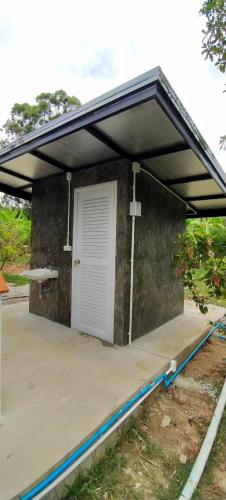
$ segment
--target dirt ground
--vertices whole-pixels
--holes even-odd
[[[186,462],[188,466],[193,464],[198,454],[204,438],[216,404],[216,399],[226,376],[226,344],[214,336],[187,367],[182,376],[177,378],[174,385],[167,392],[162,394],[153,402],[147,402],[146,415],[144,425],[160,449],[163,456],[159,461],[162,477],[162,483],[163,489],[170,489],[171,476],[167,474],[164,468],[164,462]],[[195,496],[207,499],[222,498],[226,499],[226,481],[222,481],[226,476],[226,441],[219,455],[219,459],[212,472],[213,477],[210,485],[203,483]],[[169,416],[170,424],[162,428],[164,416]]]
[[[9,263],[4,266],[4,271],[11,274],[18,274],[30,268],[30,264],[29,263],[25,264],[17,264]]]
[[[174,385],[153,397],[144,403],[141,415],[132,418],[127,429],[123,432],[119,442],[114,448],[110,449],[102,461],[91,469],[86,475],[78,477],[74,484],[62,498],[69,499],[113,499],[176,500],[179,496],[188,477],[193,464],[197,456],[213,414],[217,399],[226,376],[226,342],[214,336],[209,341],[188,365],[186,369],[175,381]],[[199,486],[193,498],[207,500],[226,499],[226,413],[222,421],[212,453]]]

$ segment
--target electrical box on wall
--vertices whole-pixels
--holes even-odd
[[[137,201],[133,202],[131,202],[130,205],[130,215],[133,216],[141,216],[141,203]]]
[[[72,251],[72,246],[70,245],[64,245],[63,249],[64,251],[68,251],[68,252]]]

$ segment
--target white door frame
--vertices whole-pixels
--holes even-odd
[[[114,316],[115,294],[115,271],[116,249],[116,231],[117,209],[117,180],[102,183],[98,183],[91,185],[78,188],[74,189],[74,200],[73,219],[72,258],[72,278],[71,301],[71,328],[78,330],[76,310],[77,299],[76,294],[76,272],[74,266],[74,261],[79,257],[77,251],[77,239],[78,217],[78,198],[79,192],[84,191],[88,191],[95,190],[98,188],[103,188],[112,185],[114,188],[114,203],[116,216],[115,217],[115,222],[113,230],[113,241],[115,241],[115,247],[114,258],[112,264],[112,270],[113,282],[112,286],[113,290],[112,311],[112,325],[111,340],[109,337],[109,342],[113,343],[114,337]]]

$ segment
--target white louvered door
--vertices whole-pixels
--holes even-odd
[[[75,190],[75,200],[73,246],[72,281],[72,327],[76,329],[113,343],[114,311],[115,269],[116,227],[117,182],[115,181]]]

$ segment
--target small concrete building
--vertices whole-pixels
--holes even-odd
[[[45,282],[43,277],[31,283],[30,308],[31,312],[108,342],[123,345],[148,332],[183,312],[184,299],[182,286],[171,264],[176,235],[183,231],[186,217],[198,217],[226,215],[226,188],[225,175],[159,67],[144,74],[32,132],[0,152],[0,190],[32,201],[32,246],[31,269],[49,268],[49,279]]]

